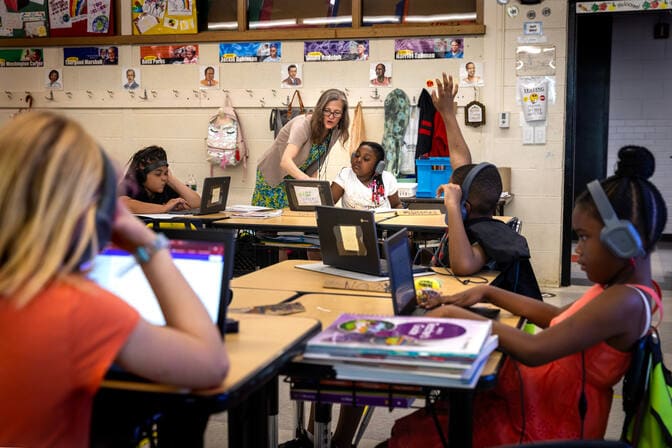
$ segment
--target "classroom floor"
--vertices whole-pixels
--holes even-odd
[[[672,243],[666,242],[658,244],[658,250],[652,254],[653,277],[660,285],[663,290],[663,301],[664,307],[667,311],[662,322],[659,327],[664,353],[664,357],[668,362],[668,366],[672,360]],[[386,409],[378,408],[375,412],[362,440],[358,446],[362,448],[372,448],[382,441],[387,439],[394,421],[398,418],[413,411],[400,409],[390,412]],[[559,288],[542,288],[544,293],[552,297],[544,298],[547,302],[559,305],[564,305],[573,301],[582,295],[590,283],[578,266],[573,266],[571,277],[572,286]],[[279,441],[283,442],[294,438],[295,416],[295,409],[294,404],[289,398],[288,386],[281,381],[279,401],[280,410],[279,419]],[[212,415],[205,436],[205,448],[228,447],[227,434],[227,413]],[[619,439],[623,419],[621,395],[621,388],[620,383],[616,388],[606,436],[609,439]],[[334,406],[334,412],[332,420],[332,431],[337,418],[337,406]],[[306,416],[309,410],[306,404]]]

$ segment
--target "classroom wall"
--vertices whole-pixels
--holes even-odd
[[[540,284],[557,286],[560,280],[562,195],[563,168],[567,5],[561,0],[547,0],[540,5],[529,7],[517,4],[521,12],[515,17],[509,17],[504,8],[491,1],[484,2],[485,36],[465,36],[465,60],[394,61],[394,39],[370,39],[370,60],[366,62],[303,62],[303,41],[283,41],[282,63],[302,63],[304,86],[300,91],[307,106],[314,105],[322,90],[332,87],[347,89],[351,110],[362,101],[367,139],[380,140],[383,134],[384,98],[392,88],[380,87],[376,90],[368,87],[369,63],[388,62],[392,64],[393,87],[403,89],[412,101],[416,101],[428,78],[436,78],[443,70],[458,77],[459,65],[471,60],[483,63],[484,87],[462,89],[457,103],[462,106],[475,98],[486,105],[486,125],[476,128],[462,127],[476,162],[485,160],[512,168],[511,191],[516,197],[506,208],[506,214],[520,217],[532,252],[532,262]],[[120,66],[63,68],[63,48],[45,48],[45,69],[6,68],[0,71],[0,124],[25,105],[26,91],[35,97],[33,107],[59,110],[79,120],[122,165],[138,148],[156,143],[166,148],[174,173],[184,181],[190,173],[201,179],[210,174],[210,167],[205,160],[205,139],[208,119],[223,102],[226,88],[239,114],[250,153],[247,167],[240,166],[223,171],[216,167],[214,173],[232,175],[229,203],[249,203],[254,185],[256,161],[271,143],[273,135],[268,126],[271,106],[282,106],[291,90],[279,88],[280,63],[218,64],[218,44],[201,43],[198,66],[141,66],[141,88],[132,95],[121,88],[121,69],[127,66],[139,67],[139,46],[121,46],[119,50]],[[515,51],[529,10],[537,12],[534,21],[542,22],[547,43],[556,46],[556,101],[548,110],[547,144],[542,145],[522,145],[519,107],[516,103]],[[221,89],[205,91],[197,90],[200,64],[219,65]],[[46,69],[62,67],[64,90],[54,92],[53,101],[43,87]],[[348,164],[348,149],[338,145],[329,156],[326,178],[331,180],[341,167]],[[501,129],[496,125],[499,111],[511,112],[510,129]],[[464,122],[463,108],[458,109],[458,120]],[[542,16],[541,8],[550,8],[550,16]]]
[[[623,146],[633,144],[645,146],[653,152],[656,157],[656,172],[651,179],[660,190],[668,205],[672,203],[672,159],[669,152],[672,147],[672,92],[669,75],[672,71],[672,39],[653,39],[654,25],[662,19],[660,14],[621,15],[615,14],[613,18],[613,34],[611,60],[609,127],[607,170],[608,175],[613,174],[617,160],[617,152]],[[669,220],[664,233],[672,233],[672,225]]]

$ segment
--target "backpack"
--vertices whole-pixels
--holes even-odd
[[[219,109],[217,114],[210,118],[208,128],[208,132],[206,143],[207,160],[213,165],[223,168],[227,166],[236,166],[242,161],[244,166],[246,166],[246,160],[248,156],[246,146],[244,141],[237,114],[231,103],[228,93],[225,98],[225,105]]]

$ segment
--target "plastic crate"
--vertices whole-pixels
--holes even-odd
[[[417,184],[418,182],[416,197],[429,197],[434,198],[438,187],[442,184],[448,183],[452,174],[452,170],[449,157],[435,157],[437,158],[416,159],[417,177]]]

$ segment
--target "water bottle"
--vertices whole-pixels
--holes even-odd
[[[186,183],[186,185],[190,188],[195,191],[197,191],[197,183],[195,178],[193,174],[190,174]]]

